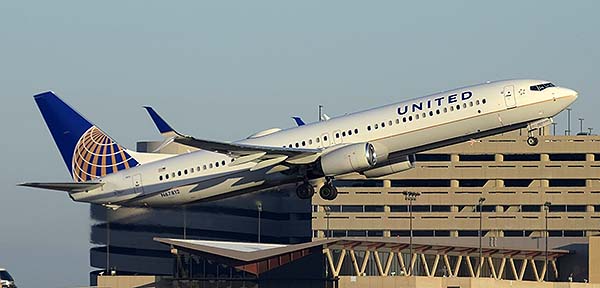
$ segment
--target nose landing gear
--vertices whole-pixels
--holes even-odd
[[[528,145],[534,147],[532,146],[537,146],[537,145],[539,142],[538,138],[537,138],[533,136],[529,136],[526,141]]]

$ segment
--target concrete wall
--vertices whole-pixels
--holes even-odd
[[[156,282],[156,276],[98,276],[97,281],[97,286],[100,288],[127,288],[142,287],[145,285],[151,284]]]

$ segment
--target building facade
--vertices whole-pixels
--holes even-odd
[[[600,136],[540,136],[540,143],[534,147],[526,145],[526,131],[516,131],[510,133],[462,143],[416,155],[415,168],[380,179],[365,179],[359,176],[354,179],[337,181],[340,196],[334,201],[326,201],[314,196],[312,225],[314,238],[351,236],[400,237],[409,236],[409,203],[403,193],[408,191],[421,193],[412,203],[413,220],[412,224],[414,237],[477,237],[481,226],[484,237],[543,237],[547,227],[550,237],[583,237],[600,232]],[[546,215],[546,202],[549,208]]]

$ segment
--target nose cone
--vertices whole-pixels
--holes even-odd
[[[567,88],[562,88],[561,86],[560,91],[561,97],[564,97],[568,99],[571,103],[575,101],[576,100],[578,96],[578,92],[574,90]]]

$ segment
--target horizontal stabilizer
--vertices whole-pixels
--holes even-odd
[[[92,183],[78,182],[80,183],[74,182],[45,182],[47,183],[39,182],[30,182],[28,183],[22,183],[17,186],[23,186],[44,189],[63,191],[71,193],[81,192],[91,190],[100,187],[105,183]]]

